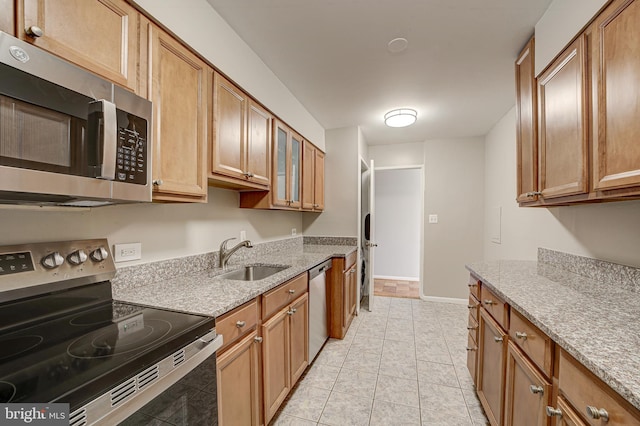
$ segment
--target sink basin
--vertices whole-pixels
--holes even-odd
[[[264,279],[283,270],[289,268],[285,266],[265,265],[251,265],[253,266],[248,266],[220,275],[221,278],[232,280],[245,281],[256,281]]]

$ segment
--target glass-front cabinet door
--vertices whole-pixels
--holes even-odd
[[[281,122],[277,121],[274,127],[274,144],[272,196],[272,204],[276,206],[296,208],[300,208],[301,202],[301,158],[302,138]]]
[[[289,203],[290,207],[299,208],[301,207],[301,160],[302,138],[298,135],[292,132],[291,143],[291,153],[290,157],[291,161],[290,175],[290,194]]]

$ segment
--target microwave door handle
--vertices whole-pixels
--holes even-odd
[[[115,174],[118,137],[116,107],[112,102],[103,99],[92,102],[92,110],[102,111],[102,128],[100,134],[101,140],[99,140],[98,148],[102,150],[101,155],[101,162],[99,171],[96,177],[102,179],[111,180],[115,180]]]

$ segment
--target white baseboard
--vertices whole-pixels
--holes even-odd
[[[427,296],[421,296],[421,299],[425,301],[435,302],[440,303],[445,303],[456,304],[467,305],[468,303],[468,299],[454,298],[441,297]]]
[[[374,279],[394,280],[395,281],[419,281],[419,277],[410,277],[390,276],[386,276],[374,275]]]

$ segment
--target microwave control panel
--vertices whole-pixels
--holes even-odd
[[[121,111],[118,111],[118,135],[116,165],[116,173],[115,180],[117,181],[145,185],[147,182],[147,152],[146,121],[137,117],[128,114],[126,120],[128,123],[126,127],[121,126],[122,121]]]

